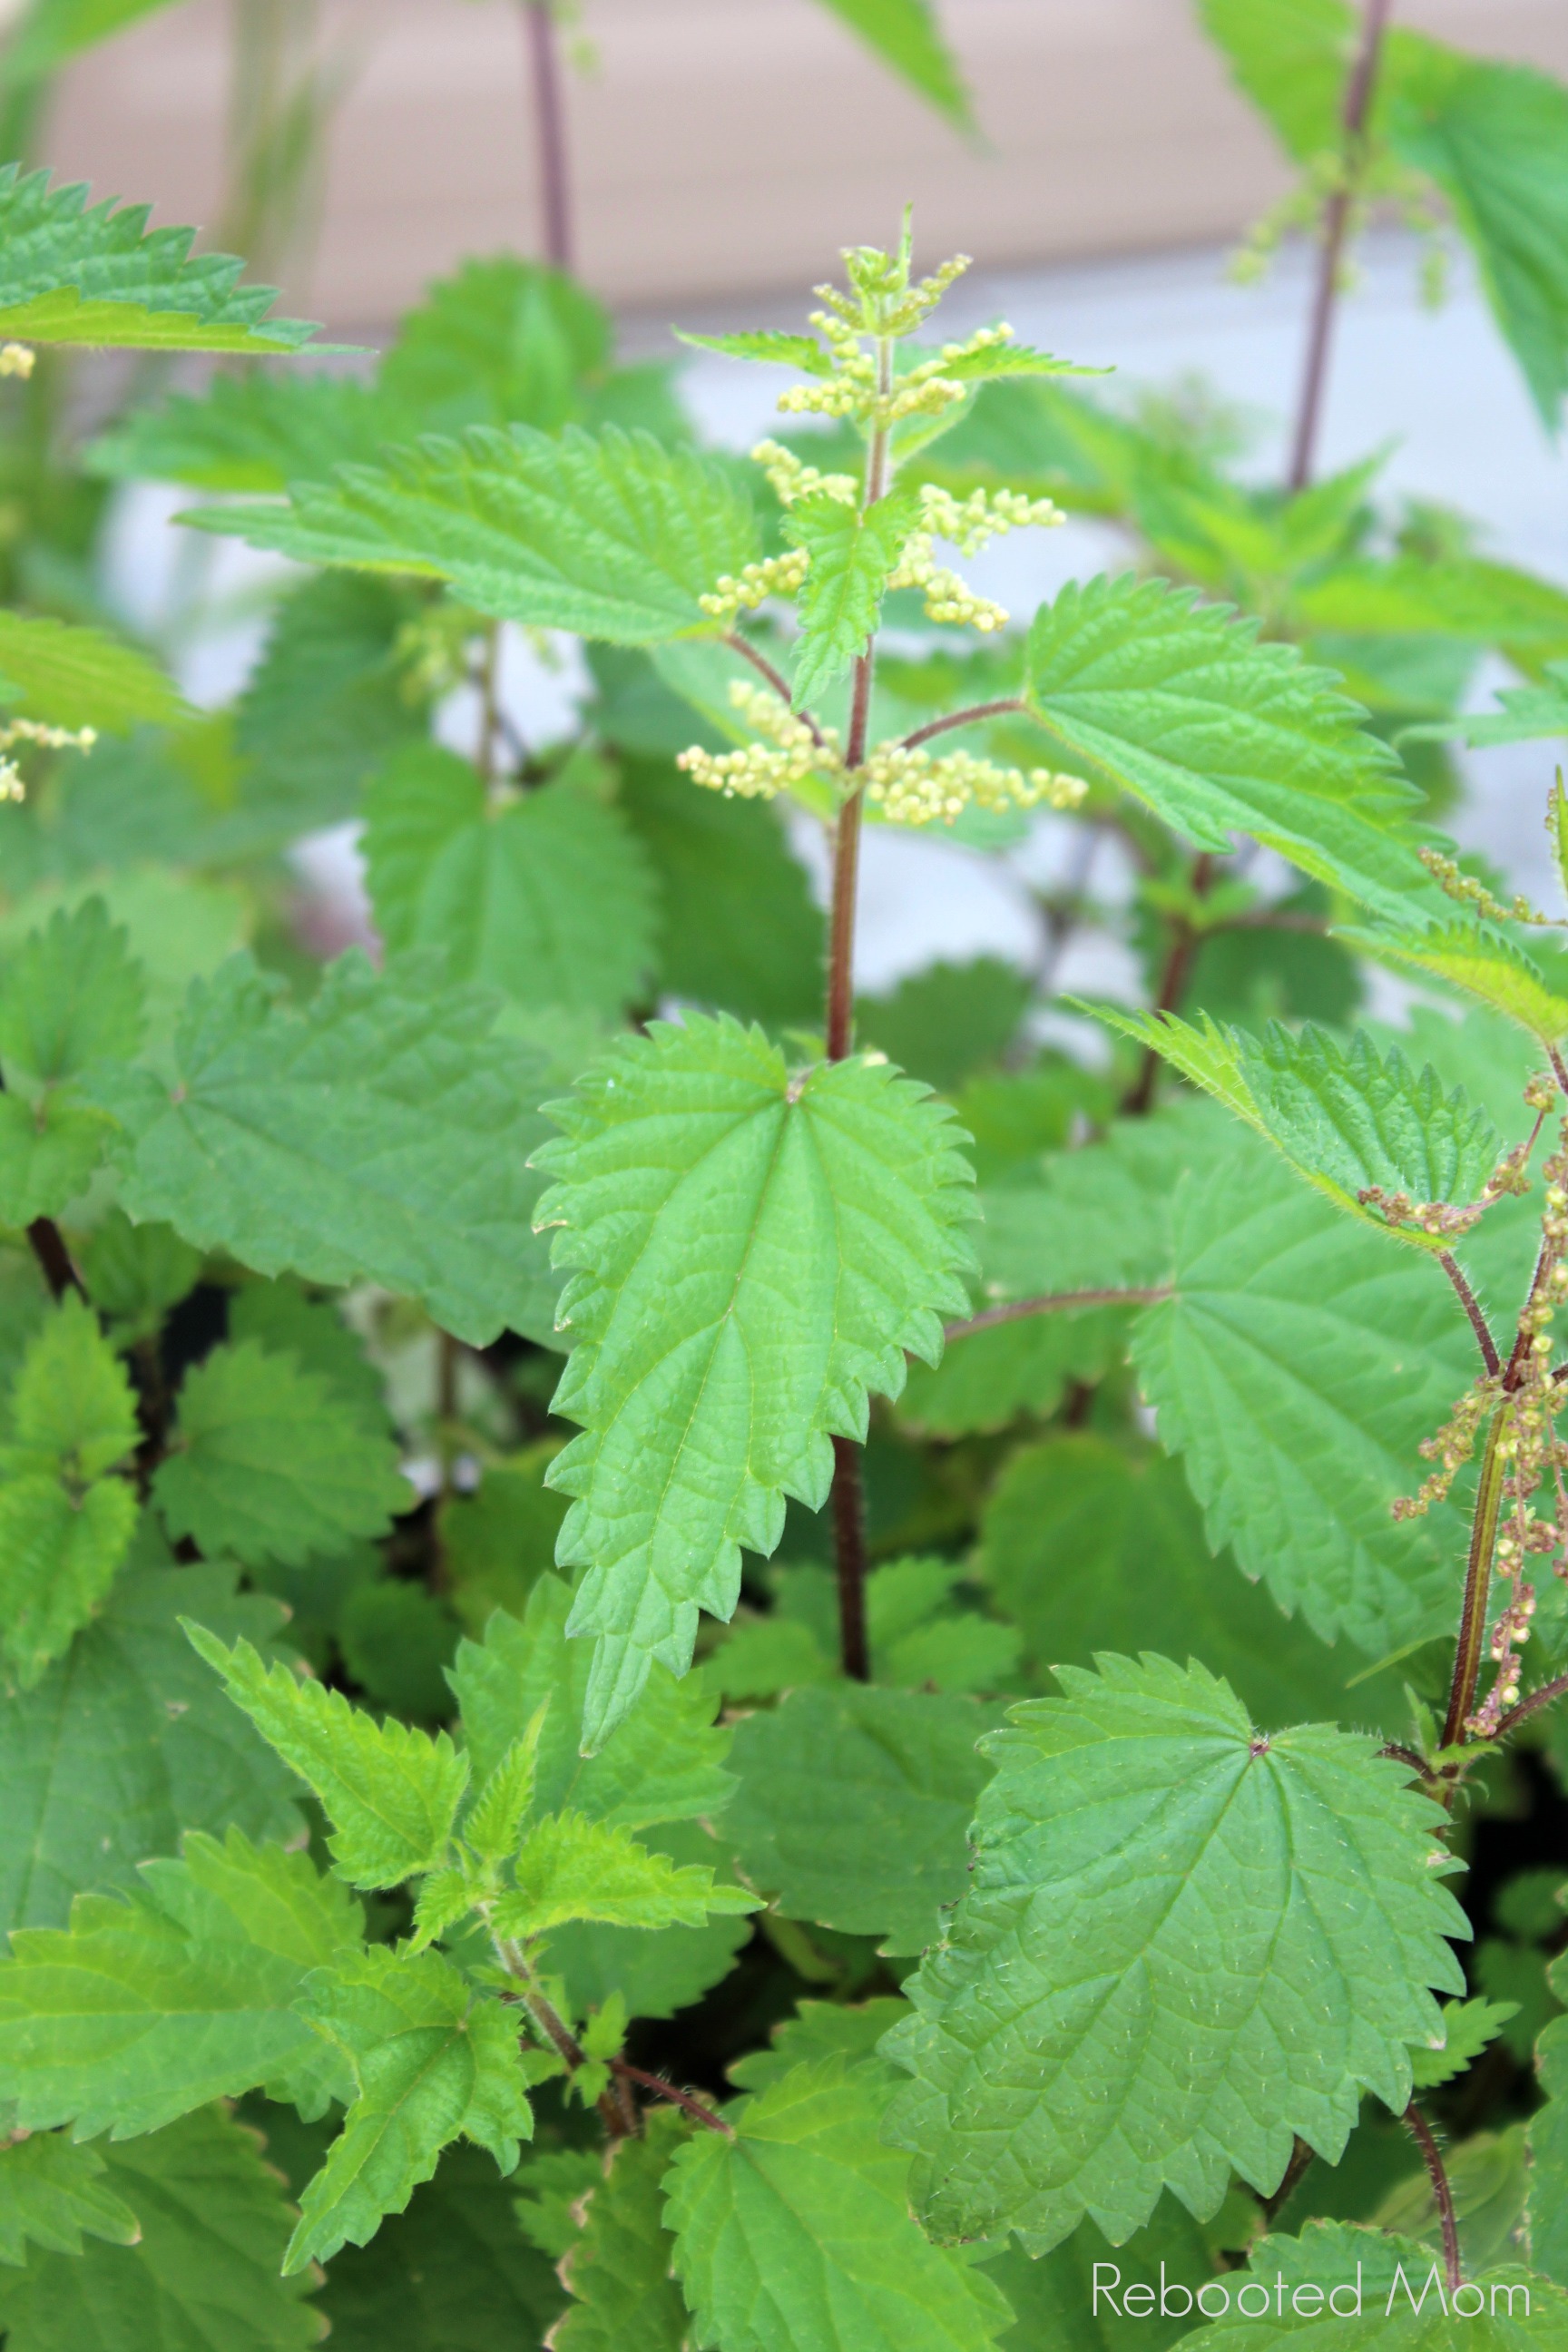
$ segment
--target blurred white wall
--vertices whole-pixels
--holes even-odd
[[[940,0],[945,24],[971,79],[987,143],[970,147],[886,75],[815,0],[584,0],[584,25],[600,52],[597,72],[570,88],[581,261],[588,280],[618,307],[644,310],[812,283],[845,242],[889,239],[904,200],[916,200],[924,253],[963,247],[990,268],[1228,239],[1285,184],[1270,144],[1197,30],[1192,0]],[[537,230],[518,0],[323,0],[328,40],[355,60],[355,80],[335,131],[323,228],[314,264],[286,289],[290,302],[345,331],[384,323],[462,252],[534,245]],[[153,201],[158,219],[212,223],[217,211],[229,35],[226,0],[186,0],[80,62],[58,100],[45,148],[56,169],[109,193]],[[1401,0],[1399,17],[1462,45],[1568,71],[1568,0]]]

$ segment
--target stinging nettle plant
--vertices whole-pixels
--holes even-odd
[[[195,525],[293,560],[258,668],[229,712],[192,713],[149,650],[46,599],[89,543],[41,500],[16,570],[34,610],[0,613],[6,801],[0,812],[0,2326],[9,2352],[339,2346],[964,2352],[1202,2338],[1202,2347],[1568,2341],[1568,2099],[1551,1776],[1568,1769],[1568,1451],[1555,1314],[1568,1289],[1568,971],[1549,920],[1442,837],[1443,744],[1563,736],[1568,596],[1470,552],[1456,518],[1379,518],[1371,467],[1288,495],[1249,488],[1187,417],[1118,407],[998,323],[943,340],[939,306],[963,267],[856,247],[804,331],[691,339],[794,377],[750,463],[700,448],[667,370],[616,367],[604,314],[560,272],[495,258],[433,288],[365,378],[306,371],[303,331],[178,236],[15,173],[0,184],[0,320],[16,392],[50,339],[287,357],[118,415],[86,454],[93,480],[183,483]],[[885,825],[1005,856],[1042,813],[1071,847],[1068,886],[1040,894],[1038,971],[942,964],[880,998],[854,987],[860,850]],[[964,571],[994,539],[1079,510],[1123,527],[1136,568],[1067,585],[1022,628]],[[282,852],[354,815],[381,955],[311,960],[288,924]],[[529,741],[503,688],[519,632],[567,632],[588,648],[576,720]],[[1274,76],[1305,37],[1337,119],[1355,95],[1344,12],[1267,8]],[[1090,929],[1118,938],[1147,981],[1142,1007],[1062,993],[1063,960]],[[830,903],[817,914],[781,817],[828,840]],[[1482,649],[1515,670],[1496,713],[1459,710]],[[1404,1024],[1357,1018],[1371,966],[1403,975]]]

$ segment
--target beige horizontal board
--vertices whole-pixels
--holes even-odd
[[[842,243],[890,238],[902,203],[914,199],[923,254],[963,247],[988,267],[1226,239],[1284,185],[1271,146],[1197,31],[1190,0],[943,0],[943,16],[975,91],[985,146],[969,146],[868,60],[837,20],[808,0],[584,0],[598,68],[569,87],[575,209],[584,274],[612,302],[641,310],[806,284],[824,274]],[[345,330],[384,322],[462,253],[534,244],[538,229],[518,0],[322,0],[328,40],[353,64],[354,82],[335,126],[317,258],[287,287],[288,301]],[[188,0],[77,66],[57,107],[47,150],[56,168],[110,192],[154,200],[159,220],[218,218],[230,17],[226,0]],[[1562,0],[1411,0],[1401,19],[1464,45],[1568,71],[1568,8]]]

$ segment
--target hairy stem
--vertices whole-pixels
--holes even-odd
[[[498,1958],[518,1986],[519,1997],[533,2021],[572,2072],[577,2072],[590,2063],[583,2048],[539,1986],[522,1947],[515,1938],[497,1935],[491,1929],[491,1941]],[[606,2091],[595,2103],[609,2137],[621,2137],[635,2134],[640,2126],[635,2100],[617,2080],[616,2097]],[[481,1913],[489,1925],[488,1906],[480,1906]]]
[[[862,1479],[858,1446],[850,1439],[835,1434],[832,1507],[842,1669],[851,1678],[868,1682],[870,1672],[865,1596],[867,1566]],[[840,808],[835,824],[825,1049],[829,1062],[846,1059],[853,1046],[855,924],[864,788],[857,785]],[[846,765],[851,782],[863,766],[867,749],[875,656],[874,640],[855,661]],[[873,433],[868,450],[863,504],[868,509],[885,496],[889,474],[888,431],[880,426]],[[885,397],[892,384],[891,342],[883,340],[879,348],[879,387]]]
[[[1510,1418],[1507,1407],[1500,1404],[1489,1425],[1475,1504],[1461,1622],[1448,1707],[1441,1740],[1445,1748],[1461,1744],[1473,1706],[1484,1653],[1492,1562],[1503,1493],[1504,1462],[1501,1442]]]
[[[1447,1789],[1437,1774],[1423,1757],[1412,1748],[1399,1742],[1389,1742],[1378,1750],[1380,1757],[1401,1762],[1422,1780],[1428,1793],[1447,1802]]]
[[[1185,915],[1177,914],[1173,920],[1170,946],[1153,1011],[1168,1013],[1178,1010],[1189,981],[1202,935]],[[1124,1116],[1144,1116],[1152,1108],[1162,1058],[1152,1045],[1146,1049],[1137,1078],[1120,1107]],[[1195,858],[1191,876],[1191,888],[1194,896],[1204,898],[1212,885],[1215,861],[1213,853],[1204,852]]]
[[[1449,2294],[1456,2294],[1463,2283],[1457,2221],[1453,2198],[1440,2150],[1426,2117],[1413,2100],[1405,2112],[1404,2119],[1416,2143],[1429,2177],[1441,2221],[1447,2286]]]
[[[1293,492],[1305,488],[1311,479],[1326,383],[1329,355],[1344,252],[1361,173],[1364,166],[1365,135],[1392,0],[1364,0],[1361,41],[1346,89],[1343,109],[1343,182],[1325,205],[1306,360],[1292,446],[1289,486]]]
[[[681,2090],[659,2076],[617,2059],[611,2062],[612,2071],[617,2079],[636,2084],[654,2095],[676,2105],[709,2129],[731,2138],[735,2136],[732,2127],[707,2104],[694,2095]]]
[[[902,739],[902,749],[911,750],[943,733],[995,718],[1026,713],[1028,706],[1021,698],[1006,698],[970,708],[928,722]]]
[[[1501,1370],[1501,1360],[1489,1328],[1470,1285],[1450,1252],[1443,1251],[1438,1254],[1438,1263],[1453,1286],[1475,1333],[1488,1375],[1496,1376]]]
[[[944,1335],[949,1343],[1002,1325],[1041,1315],[1101,1307],[1153,1305],[1173,1296],[1169,1285],[1137,1288],[1111,1288],[1047,1294],[988,1308],[972,1318],[947,1325]]]
[[[1563,1675],[1542,1686],[1521,1701],[1500,1718],[1495,1736],[1500,1741],[1533,1715],[1568,1694],[1568,1675]]]
[[[558,34],[551,0],[523,0],[523,19],[531,68],[540,200],[545,257],[552,267],[564,271],[574,267],[571,205]]]

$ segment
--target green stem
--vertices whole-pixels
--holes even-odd
[[[1445,1748],[1462,1745],[1468,1717],[1472,1713],[1485,1646],[1491,1570],[1504,1483],[1502,1440],[1510,1416],[1505,1401],[1495,1409],[1487,1433],[1473,1516],[1463,1610],[1448,1708],[1441,1742]]]

